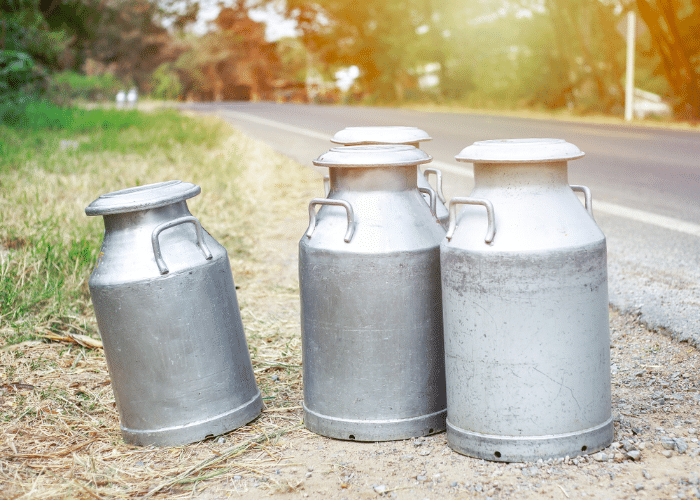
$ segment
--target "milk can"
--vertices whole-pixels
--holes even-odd
[[[584,156],[576,146],[557,139],[527,139],[477,142],[463,150],[455,159],[474,163],[475,186],[469,198],[456,198],[450,201],[450,227],[441,248],[448,409],[447,436],[449,446],[461,453],[483,459],[509,462],[528,461],[590,453],[608,446],[612,439],[606,240],[592,216],[590,191],[584,186],[568,186],[567,161]],[[578,200],[575,190],[585,193],[585,206]],[[465,206],[455,221],[456,207],[461,204]]]
[[[439,246],[445,232],[424,202],[417,188],[416,167],[431,160],[430,156],[410,145],[334,147],[314,161],[315,165],[329,168],[332,188],[327,198],[312,199],[309,206],[310,224],[299,245],[299,263],[304,391],[304,421],[307,428],[321,435],[347,440],[374,441],[394,440],[429,434],[445,428],[445,390]]]
[[[433,140],[426,132],[415,127],[399,126],[369,126],[367,127],[348,127],[336,133],[331,142],[342,145],[399,144],[411,145],[418,148],[421,141]],[[433,168],[424,168],[422,172],[417,166],[417,186],[425,190],[423,196],[426,202],[430,204],[430,195],[429,191],[435,191],[438,198],[436,202],[436,216],[445,229],[447,229],[449,214],[445,204],[445,199],[442,190],[442,174],[440,170]],[[427,179],[432,173],[436,178],[436,189],[434,190]]]
[[[261,412],[262,400],[255,382],[242,324],[227,252],[201,226],[200,222],[189,212],[186,201],[200,193],[200,186],[180,181],[169,181],[104,194],[86,208],[87,215],[104,217],[105,232],[100,254],[89,285],[120,418],[122,435],[127,443],[139,445],[181,445],[232,430],[252,420]]]

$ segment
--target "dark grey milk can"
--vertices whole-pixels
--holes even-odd
[[[416,167],[432,159],[418,148],[404,146],[351,146],[334,148],[313,161],[315,165],[329,167],[331,191],[326,199],[313,199],[309,205],[310,225],[299,244],[299,263],[304,393],[304,421],[307,428],[321,435],[347,440],[372,441],[394,440],[429,434],[445,428],[445,390],[439,247],[445,232],[417,189]]]
[[[262,400],[255,382],[242,324],[227,252],[201,226],[188,210],[186,200],[200,193],[200,186],[179,181],[171,181],[118,191],[101,196],[86,208],[87,215],[104,217],[105,231],[101,251],[89,285],[119,413],[122,434],[126,442],[139,445],[181,445],[230,431],[252,420],[261,412]]]
[[[365,127],[348,127],[336,133],[330,142],[347,146],[358,145],[373,145],[380,144],[411,145],[419,149],[420,142],[432,140],[428,133],[415,127],[403,126],[369,126]],[[438,196],[435,205],[435,212],[438,219],[445,229],[447,229],[449,214],[445,204],[446,200],[442,191],[442,174],[440,170],[433,168],[424,168],[422,173],[420,167],[417,167],[417,185],[422,191],[426,203],[431,204],[431,190]],[[432,173],[436,179],[436,187],[434,190],[427,179]]]
[[[448,411],[447,442],[455,451],[479,458],[498,461],[517,462],[585,454],[606,447],[613,439],[611,400],[606,245],[605,237],[592,217],[590,191],[585,187],[568,185],[567,161],[584,156],[576,146],[553,138],[478,142],[460,152],[456,160],[474,163],[475,186],[469,198],[456,198],[450,201],[450,227],[441,247]],[[585,206],[578,199],[575,191],[584,192]],[[465,206],[455,219],[457,205]]]

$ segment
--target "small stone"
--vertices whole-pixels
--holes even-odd
[[[414,459],[414,456],[409,454],[404,454],[406,455],[402,455],[401,458],[402,460],[409,461]]]
[[[276,374],[272,376],[272,381],[275,381],[276,382],[280,380],[279,375],[276,375]]]
[[[374,491],[379,494],[383,494],[386,493],[387,489],[388,488],[384,485],[377,485],[379,486],[374,486]]]
[[[635,491],[639,491],[645,488],[643,484],[636,484],[634,487]]]
[[[144,462],[139,460],[135,464],[136,467],[143,467],[145,465]]]
[[[450,487],[458,487],[458,482],[456,481],[454,481],[450,483]]]
[[[652,477],[648,472],[647,470],[643,470],[642,473],[643,477],[648,480],[650,480]]]
[[[688,445],[684,439],[680,438],[674,438],[673,441],[674,441],[676,452],[677,450],[679,454],[682,454],[686,452],[688,448]]]
[[[222,444],[226,441],[224,437],[219,437],[217,441],[218,444]]]
[[[674,449],[676,445],[674,439],[666,437],[662,437],[661,439],[661,443],[662,447],[666,450],[672,450]]]
[[[240,475],[234,475],[233,479],[236,480],[241,480],[242,478],[242,476]]]
[[[420,482],[425,482],[427,479],[427,477],[423,475],[417,475],[416,478],[417,481]]]
[[[672,455],[673,454],[672,451],[668,450],[665,450],[660,453],[667,458],[670,458]]]
[[[430,455],[431,452],[430,449],[424,449],[419,452],[420,457],[421,456],[426,456]]]
[[[305,475],[306,478],[310,478],[312,476],[312,472],[307,472]]]
[[[627,457],[631,459],[631,460],[638,461],[641,457],[641,452],[638,450],[630,450],[630,451],[626,453]]]
[[[593,459],[598,462],[603,462],[607,460],[607,455],[601,452],[599,452],[593,455]]]

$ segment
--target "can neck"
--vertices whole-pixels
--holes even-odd
[[[568,185],[567,161],[559,162],[527,163],[475,163],[474,168],[475,188],[494,188],[503,187],[526,188],[530,187],[537,188],[556,188]]]
[[[417,188],[417,166],[413,165],[390,167],[330,167],[329,172],[331,187],[331,191],[405,191]]]
[[[181,201],[161,207],[124,213],[110,214],[104,216],[105,232],[116,231],[155,226],[183,216],[191,215],[188,209],[186,201]]]

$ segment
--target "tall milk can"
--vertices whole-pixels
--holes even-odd
[[[330,168],[331,189],[327,198],[312,199],[309,206],[310,225],[299,244],[299,263],[304,393],[304,421],[307,428],[319,434],[339,439],[365,441],[396,440],[433,433],[445,428],[445,388],[439,246],[445,232],[417,190],[416,167],[432,160],[429,155],[411,145],[338,146],[317,158],[313,164]]]
[[[586,454],[606,447],[612,440],[606,238],[592,217],[590,191],[586,187],[568,185],[567,162],[584,155],[576,146],[559,139],[524,139],[475,142],[455,157],[459,161],[474,163],[475,186],[469,198],[456,198],[450,201],[450,227],[441,247],[448,413],[447,436],[449,446],[460,453],[488,460],[516,462]],[[585,209],[574,191],[585,194]],[[465,205],[455,221],[458,204]]]
[[[124,440],[130,444],[164,446],[185,444],[230,431],[252,420],[262,411],[262,399],[255,382],[242,324],[227,251],[209,235],[188,209],[186,200],[200,193],[200,186],[180,181],[169,181],[104,194],[86,208],[87,215],[104,217],[104,238],[97,264],[88,282],[117,405]]]
[[[418,148],[421,141],[428,141],[433,139],[426,132],[415,127],[403,126],[368,126],[364,127],[347,127],[334,135],[330,142],[347,146],[356,145],[390,144],[399,145],[411,145]],[[424,168],[422,172],[417,166],[417,184],[422,190],[426,203],[430,203],[430,191],[435,191],[437,196],[435,212],[438,219],[446,230],[450,213],[445,205],[446,200],[442,191],[442,174],[440,170],[433,168]],[[428,180],[432,173],[436,178],[436,189],[433,189]]]

